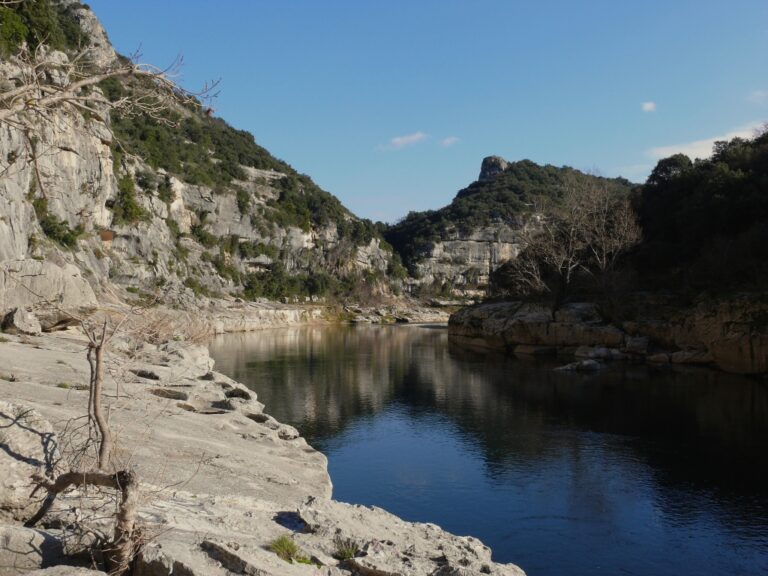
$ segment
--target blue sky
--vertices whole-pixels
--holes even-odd
[[[544,0],[538,1],[480,0],[88,0],[120,52],[131,53],[140,47],[143,61],[165,66],[181,53],[184,57],[181,83],[192,90],[210,79],[222,79],[215,112],[234,126],[254,133],[256,141],[339,197],[356,215],[391,222],[411,211],[437,208],[449,203],[459,189],[476,179],[483,156],[493,155],[575,167],[642,182],[658,158],[681,150],[696,155],[706,154],[712,139],[751,132],[768,118],[768,3],[764,0],[644,0]]]

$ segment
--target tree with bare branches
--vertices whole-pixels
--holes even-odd
[[[111,61],[94,61],[88,48],[83,49],[68,58],[41,43],[34,49],[24,46],[11,60],[18,68],[19,73],[13,80],[15,86],[0,93],[0,122],[24,129],[38,131],[41,122],[50,121],[52,112],[64,110],[86,112],[108,125],[107,113],[118,112],[125,117],[144,113],[160,123],[173,124],[167,113],[172,104],[202,109],[201,101],[214,97],[213,91],[217,82],[208,83],[199,92],[192,92],[180,87],[174,80],[184,60],[177,58],[171,65],[163,69],[139,62],[139,53],[129,58],[120,57]],[[132,81],[132,88],[119,98],[110,101],[97,86],[110,78]]]
[[[564,193],[558,201],[544,200],[535,207],[534,216],[522,232],[524,247],[517,259],[507,263],[494,273],[495,287],[516,296],[527,296],[549,294],[553,314],[559,309],[569,295],[576,277],[581,274],[596,278],[605,296],[610,289],[609,279],[622,255],[640,240],[640,230],[627,197],[616,193],[606,182],[597,179],[587,180],[574,178],[566,181]]]

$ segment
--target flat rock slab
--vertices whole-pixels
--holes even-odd
[[[7,520],[23,521],[30,517],[38,507],[39,503],[30,499],[31,485],[30,478],[34,473],[51,467],[57,456],[56,442],[51,424],[35,410],[15,403],[0,400],[0,521]]]
[[[0,576],[15,576],[59,564],[64,561],[64,553],[61,541],[51,534],[44,531],[8,525],[0,525]]]
[[[63,566],[54,567],[37,570],[27,573],[27,576],[107,576],[106,572],[81,567]]]

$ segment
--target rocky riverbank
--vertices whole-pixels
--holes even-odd
[[[565,305],[553,315],[545,306],[520,302],[486,303],[463,309],[450,316],[449,333],[452,340],[471,346],[495,349],[522,356],[541,355],[558,355],[576,359],[568,368],[589,370],[599,368],[601,362],[612,360],[646,361],[660,363],[706,365],[741,374],[768,374],[768,302],[752,296],[715,302],[704,302],[688,307],[674,307],[658,302],[644,306],[635,319],[617,323],[607,323],[594,303],[575,303]]]
[[[295,429],[268,416],[254,392],[216,371],[205,347],[181,340],[152,344],[127,336],[116,339],[109,357],[106,394],[111,424],[119,439],[119,465],[135,467],[143,485],[140,514],[146,540],[137,559],[135,575],[308,574],[430,575],[523,574],[516,566],[492,563],[489,549],[473,538],[452,536],[434,525],[408,523],[382,510],[332,501],[332,487],[324,456],[306,444]],[[41,335],[4,335],[0,347],[0,389],[4,400],[0,408],[1,445],[0,458],[0,575],[20,574],[63,562],[76,562],[70,554],[83,547],[70,529],[99,507],[76,491],[59,499],[59,505],[36,530],[21,527],[39,503],[30,501],[30,475],[62,455],[67,456],[73,425],[86,411],[88,372],[85,337],[77,326]],[[269,544],[283,535],[291,537],[311,564],[287,563],[269,549]],[[335,558],[343,542],[354,542],[360,551],[343,562]],[[96,524],[107,529],[110,514],[102,514]]]

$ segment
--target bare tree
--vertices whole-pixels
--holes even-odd
[[[584,268],[603,279],[613,270],[622,255],[641,239],[641,231],[628,197],[615,193],[604,181],[596,181],[586,186],[576,197],[581,206],[581,212],[584,216],[583,223],[584,236],[589,254],[588,265]]]
[[[576,276],[586,274],[597,278],[604,293],[609,290],[609,277],[623,254],[640,239],[640,230],[627,197],[616,191],[604,180],[572,177],[566,180],[563,196],[556,202],[548,199],[540,200],[534,209],[534,216],[523,232],[523,249],[517,259],[504,265],[495,275],[495,284],[518,296],[550,294],[553,314],[560,308],[570,293]]]
[[[0,94],[0,122],[18,122],[28,126],[41,117],[45,119],[51,110],[68,108],[87,111],[102,119],[102,106],[109,111],[119,111],[124,114],[145,113],[162,122],[170,122],[164,114],[172,102],[184,105],[200,106],[199,98],[211,98],[216,82],[208,84],[197,94],[181,88],[174,79],[184,61],[179,57],[169,66],[163,69],[137,61],[141,55],[135,54],[130,58],[119,57],[109,61],[92,60],[90,49],[84,48],[67,58],[61,58],[44,43],[31,50],[26,44],[11,60],[19,69],[19,74],[14,80],[16,86]],[[110,78],[134,78],[140,80],[136,91],[113,101],[104,96],[100,91],[88,89]],[[38,117],[29,117],[30,113]],[[21,118],[23,112],[27,117]]]
[[[215,97],[214,91],[219,81],[208,83],[199,91],[193,92],[179,86],[175,80],[184,60],[180,57],[164,69],[140,62],[140,56],[137,52],[129,58],[120,57],[97,60],[92,57],[92,51],[86,47],[66,57],[43,43],[32,49],[25,45],[10,60],[19,70],[9,81],[14,85],[0,92],[0,123],[15,127],[29,134],[40,135],[43,124],[52,120],[54,112],[68,112],[87,113],[109,129],[109,113],[118,113],[125,117],[145,115],[160,123],[175,126],[175,122],[168,113],[171,109],[203,110],[203,103]],[[126,88],[122,94],[111,99],[102,92],[98,85],[109,79],[120,79]]]

